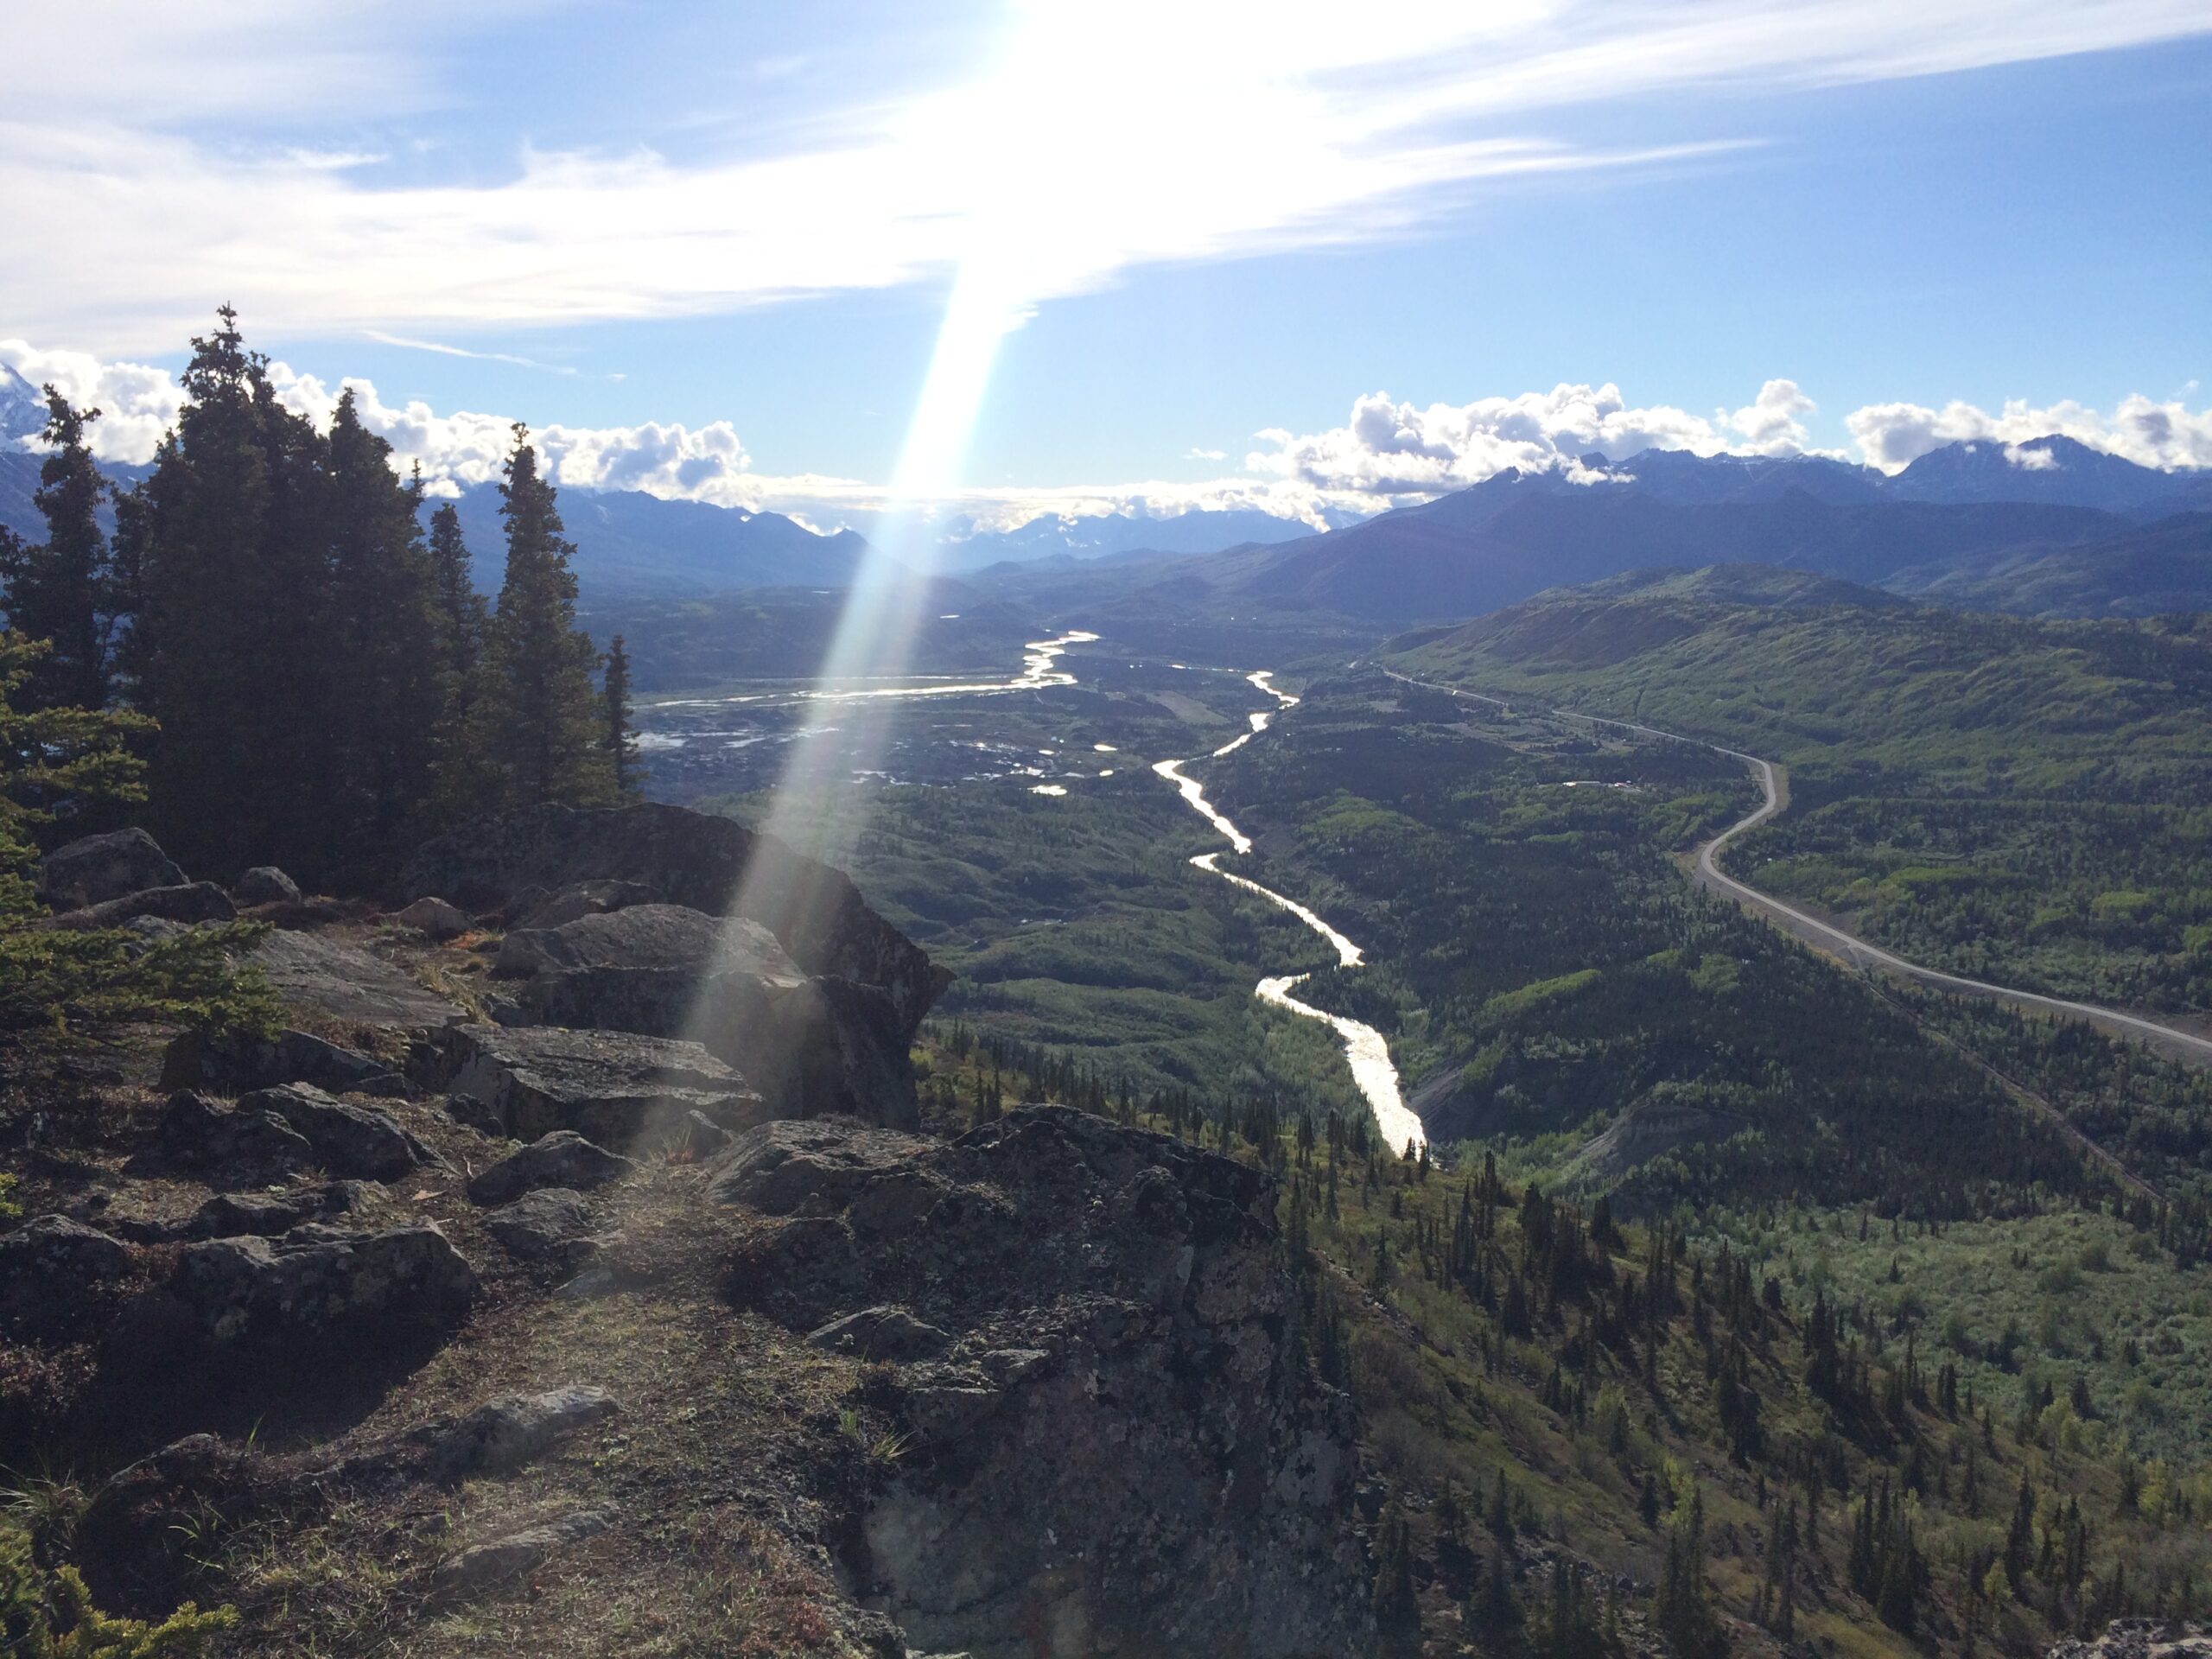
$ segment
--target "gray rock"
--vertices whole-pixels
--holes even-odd
[[[515,1256],[531,1261],[551,1259],[574,1265],[578,1257],[590,1255],[594,1248],[588,1206],[582,1194],[570,1188],[551,1187],[532,1191],[486,1217],[486,1230]]]
[[[309,1168],[316,1161],[315,1150],[307,1139],[281,1117],[263,1109],[232,1109],[196,1091],[185,1090],[171,1096],[156,1129],[158,1144],[167,1162],[201,1173],[213,1180],[228,1180],[241,1185],[260,1184],[273,1175]]]
[[[445,1097],[443,1103],[447,1115],[455,1122],[490,1137],[499,1139],[508,1138],[505,1119],[496,1107],[469,1094],[452,1094]]]
[[[678,1128],[672,1150],[696,1161],[702,1161],[726,1148],[734,1138],[731,1131],[695,1110],[690,1113]]]
[[[589,915],[607,913],[631,906],[658,902],[658,897],[652,889],[639,883],[612,880],[601,880],[572,884],[523,914],[521,926],[532,929],[553,928]]]
[[[515,999],[543,1022],[557,1026],[696,1038],[716,1056],[739,1065],[757,1085],[775,1116],[812,1116],[842,1113],[911,1128],[919,1119],[907,1055],[912,1031],[902,1024],[887,992],[838,978],[807,976],[765,926],[744,918],[726,920],[681,906],[648,903],[543,929],[526,928],[507,935],[496,963],[499,974],[528,980]]]
[[[276,903],[297,903],[302,896],[297,885],[280,868],[270,865],[247,868],[232,889],[233,897],[241,904],[251,906]]]
[[[843,1316],[810,1332],[807,1343],[818,1349],[864,1359],[902,1362],[938,1357],[952,1342],[946,1332],[918,1320],[900,1306],[884,1305]]]
[[[245,1236],[276,1236],[304,1224],[353,1212],[360,1206],[365,1190],[359,1182],[339,1181],[282,1193],[232,1193],[219,1195],[205,1202],[178,1230],[177,1237],[197,1240]]]
[[[29,1337],[60,1335],[79,1326],[95,1308],[91,1295],[95,1287],[125,1276],[134,1259],[129,1246],[101,1231],[63,1217],[46,1215],[0,1238],[0,1326]]]
[[[875,987],[886,993],[904,1032],[910,1035],[951,976],[866,905],[848,877],[728,819],[658,803],[623,807],[590,810],[545,805],[467,826],[423,847],[398,879],[403,895],[437,891],[465,905],[499,906],[531,885],[553,893],[578,882],[607,878],[647,886],[672,903],[721,917],[742,894],[749,918],[769,928],[804,971]]]
[[[1042,1370],[1052,1357],[1046,1351],[1034,1348],[1009,1348],[986,1351],[977,1361],[978,1367],[996,1385],[1003,1389],[1016,1386]]]
[[[420,1165],[439,1162],[436,1155],[385,1113],[342,1102],[309,1084],[289,1084],[251,1093],[239,1101],[240,1112],[260,1111],[277,1116],[308,1141],[317,1160],[334,1174],[383,1181],[398,1179]]]
[[[449,1328],[465,1318],[478,1289],[476,1274],[434,1223],[418,1223],[380,1232],[346,1231],[310,1224],[276,1240],[248,1236],[207,1241],[185,1249],[166,1287],[148,1294],[161,1300],[124,1326],[132,1335],[161,1331],[218,1348],[265,1343],[295,1346],[327,1343],[374,1343],[379,1337],[410,1330]]]
[[[508,1474],[545,1455],[569,1436],[613,1414],[617,1408],[613,1396],[601,1388],[573,1385],[539,1394],[506,1395],[481,1404],[434,1437],[432,1459],[447,1479],[477,1474]]]
[[[715,1160],[709,1193],[719,1202],[747,1205],[771,1216],[843,1205],[879,1177],[902,1168],[932,1143],[899,1132],[863,1128],[851,1122],[781,1121],[760,1126],[740,1135],[728,1150]]]
[[[425,896],[416,899],[396,913],[395,919],[435,940],[448,940],[470,930],[472,920],[464,912],[439,897]]]
[[[121,927],[140,918],[153,918],[184,925],[234,920],[238,912],[229,896],[215,883],[204,881],[141,890],[87,907],[64,912],[46,919],[41,925],[59,931],[91,931]]]
[[[480,1173],[467,1185],[469,1197],[479,1205],[503,1205],[531,1192],[543,1188],[588,1189],[622,1176],[635,1167],[628,1160],[608,1152],[571,1131],[553,1131]]]
[[[562,1546],[594,1535],[610,1526],[613,1517],[607,1511],[581,1511],[460,1551],[439,1567],[433,1580],[433,1597],[448,1604],[481,1595],[507,1581],[534,1570]]]
[[[40,862],[38,886],[52,909],[79,910],[149,889],[181,887],[188,881],[183,871],[168,858],[146,830],[134,827],[74,840],[56,849]]]
[[[275,990],[286,1002],[352,1024],[401,1031],[435,1031],[463,1016],[461,1007],[369,951],[312,933],[281,930],[270,933],[247,957],[262,969]]]
[[[411,1091],[404,1077],[384,1060],[365,1052],[335,1044],[298,1030],[284,1030],[268,1041],[237,1034],[211,1035],[191,1030],[179,1034],[165,1050],[161,1083],[163,1089],[207,1088],[227,1093],[244,1093],[291,1083],[303,1083],[332,1091],[404,1098]]]
[[[649,1130],[662,1130],[696,1109],[715,1121],[738,1123],[759,1121],[766,1108],[741,1077],[697,1044],[612,1032],[466,1025],[454,1027],[440,1036],[442,1084],[451,1094],[472,1096],[489,1107],[506,1134],[527,1141],[560,1128],[572,1130],[612,1147],[627,1147]]]

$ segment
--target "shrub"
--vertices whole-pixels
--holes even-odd
[[[21,1659],[189,1659],[207,1653],[213,1635],[235,1626],[238,1615],[227,1606],[203,1612],[189,1601],[157,1624],[109,1617],[97,1611],[79,1574],[66,1565],[49,1573],[38,1564],[29,1535],[18,1528],[0,1525],[0,1650]]]

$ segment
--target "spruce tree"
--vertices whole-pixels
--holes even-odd
[[[601,696],[606,728],[603,741],[617,796],[626,800],[637,798],[640,792],[640,764],[637,740],[632,720],[629,660],[622,635],[613,635],[605,661]]]
[[[25,639],[46,640],[52,648],[36,664],[18,697],[26,708],[104,709],[110,698],[107,638],[111,550],[97,512],[109,489],[92,458],[86,433],[101,417],[99,410],[78,410],[50,385],[45,387],[48,415],[43,437],[51,450],[41,465],[41,486],[32,499],[47,522],[48,536],[43,544],[29,545],[12,536],[0,535],[0,603],[13,630]]]
[[[425,829],[434,786],[435,746],[452,683],[443,658],[437,580],[420,531],[414,496],[391,470],[390,444],[362,426],[350,387],[342,394],[331,426],[328,462],[332,672],[340,691],[330,711],[331,861],[342,880],[359,887],[388,874]]]
[[[480,687],[474,704],[489,797],[497,806],[510,808],[553,802],[582,804],[601,804],[613,794],[613,772],[601,743],[598,698],[591,682],[598,657],[588,636],[574,629],[577,587],[552,484],[542,475],[524,426],[518,423],[500,488],[507,543],[505,577],[488,633]]]
[[[448,668],[465,690],[474,677],[483,649],[487,626],[486,601],[474,587],[470,557],[454,503],[445,500],[432,512],[429,530],[429,551],[435,581],[442,644]],[[420,500],[419,470],[414,486]]]
[[[197,340],[182,382],[188,400],[133,512],[131,558],[139,604],[130,653],[136,702],[162,725],[149,776],[152,816],[163,843],[188,868],[226,875],[248,864],[275,861],[310,880],[329,874],[328,741],[335,698],[329,622],[327,442],[308,422],[279,405],[263,358],[245,347],[233,310],[224,307],[214,334]]]

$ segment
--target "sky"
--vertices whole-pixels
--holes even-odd
[[[1040,512],[1252,505],[1294,517],[1390,505],[1521,467],[1649,447],[1837,454],[1893,469],[1942,441],[2065,433],[2154,466],[2212,463],[2212,9],[2181,0],[1862,0],[1319,3],[1235,0],[607,6],[537,0],[244,1],[204,7],[121,1],[22,10],[4,25],[19,73],[0,118],[0,191],[14,233],[0,270],[0,363],[101,404],[105,454],[143,460],[173,414],[188,342],[228,300],[296,405],[321,416],[349,380],[377,426],[445,489],[492,476],[513,418],[536,428],[565,485],[628,487],[861,525],[899,500],[995,525]]]

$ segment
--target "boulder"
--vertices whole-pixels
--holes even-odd
[[[238,912],[228,894],[214,882],[204,881],[144,889],[86,907],[67,911],[46,919],[43,926],[62,931],[86,931],[119,928],[138,919],[149,918],[183,925],[235,920]]]
[[[59,1216],[45,1216],[0,1238],[0,1327],[16,1334],[35,1337],[60,1336],[80,1327],[98,1306],[96,1288],[128,1275],[133,1262],[132,1250],[124,1243],[83,1224]]]
[[[702,1161],[725,1148],[734,1138],[731,1131],[709,1119],[696,1110],[688,1115],[677,1129],[671,1151],[696,1161]]]
[[[467,1600],[534,1570],[563,1545],[593,1536],[610,1526],[612,1518],[606,1511],[578,1511],[458,1552],[438,1567],[432,1586],[434,1599],[448,1604]]]
[[[601,880],[571,884],[522,914],[520,926],[536,929],[553,928],[589,915],[607,913],[631,906],[659,902],[655,890],[639,883],[613,880]]]
[[[495,968],[505,976],[527,976],[515,1000],[535,1018],[556,1026],[695,1038],[753,1078],[775,1116],[851,1115],[910,1128],[919,1122],[908,1054],[911,1037],[886,991],[838,977],[809,977],[763,925],[741,918],[725,921],[684,906],[646,904],[583,918],[553,928],[518,930],[504,940]]]
[[[630,1160],[610,1153],[571,1131],[553,1131],[479,1173],[467,1185],[470,1198],[480,1205],[502,1205],[541,1188],[587,1189],[614,1179],[635,1168]]]
[[[283,1118],[262,1109],[232,1109],[196,1091],[184,1090],[171,1096],[156,1128],[157,1143],[166,1162],[200,1173],[213,1182],[227,1181],[240,1185],[260,1185],[273,1176],[311,1167],[316,1160],[314,1147]]]
[[[280,1118],[309,1143],[317,1161],[334,1174],[382,1181],[398,1179],[420,1165],[439,1162],[435,1154],[385,1112],[347,1103],[308,1084],[290,1084],[257,1091],[240,1099],[239,1112],[264,1112]]]
[[[416,899],[396,912],[395,919],[435,940],[446,941],[468,931],[473,924],[468,915],[441,898],[426,896]]]
[[[304,1224],[349,1213],[359,1208],[365,1193],[360,1182],[338,1181],[279,1193],[226,1193],[207,1200],[175,1233],[181,1239],[197,1240],[244,1236],[277,1236]]]
[[[808,1344],[823,1351],[868,1360],[904,1361],[937,1357],[950,1344],[951,1339],[944,1331],[917,1319],[903,1307],[884,1305],[841,1317],[809,1333]]]
[[[272,1344],[296,1351],[329,1346],[364,1346],[411,1332],[448,1330],[465,1318],[478,1289],[477,1275],[435,1224],[417,1223],[379,1232],[348,1231],[317,1225],[300,1227],[276,1239],[245,1236],[207,1241],[184,1249],[166,1285],[147,1294],[136,1318],[124,1321],[122,1351],[131,1353],[138,1342],[162,1338],[222,1351]]]
[[[411,1091],[403,1075],[378,1057],[296,1030],[283,1030],[270,1040],[237,1033],[211,1034],[188,1030],[172,1040],[164,1053],[161,1086],[166,1089],[207,1088],[226,1093],[244,1093],[291,1083],[303,1083],[332,1091],[403,1098]]]
[[[367,950],[312,933],[282,930],[271,932],[251,952],[247,961],[261,968],[272,987],[286,1002],[353,1025],[408,1032],[434,1031],[464,1016],[461,1006],[432,991],[408,974]]]
[[[644,1133],[667,1129],[696,1109],[715,1122],[734,1126],[759,1121],[766,1114],[760,1098],[736,1072],[698,1045],[619,1032],[463,1025],[442,1032],[432,1068],[446,1091],[484,1103],[504,1133],[524,1141],[564,1128],[617,1148],[629,1147]]]
[[[569,1266],[594,1251],[589,1210],[582,1194],[569,1188],[550,1187],[531,1192],[485,1217],[486,1229],[514,1255],[526,1261],[550,1260]]]
[[[744,916],[769,928],[804,971],[877,988],[886,993],[903,1031],[909,1036],[951,976],[865,903],[848,877],[728,819],[660,803],[601,809],[541,806],[461,828],[423,847],[403,871],[398,884],[405,894],[438,891],[467,906],[501,906],[529,886],[556,893],[580,882],[607,878],[648,887],[671,902],[721,917],[739,905]]]
[[[572,1385],[535,1395],[510,1395],[486,1402],[431,1436],[431,1460],[446,1478],[510,1473],[543,1456],[568,1437],[612,1415],[617,1408],[613,1396],[601,1388]]]
[[[181,887],[188,882],[184,872],[168,858],[146,830],[134,827],[73,840],[48,855],[40,864],[38,887],[53,910],[78,910],[149,889]]]
[[[293,904],[299,902],[302,895],[297,886],[281,868],[271,866],[261,866],[246,869],[232,888],[232,896],[240,904],[249,906],[280,903]]]

